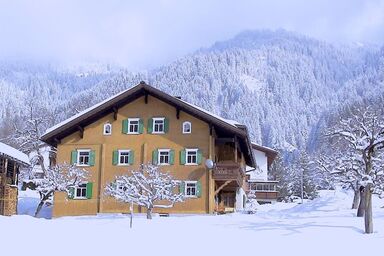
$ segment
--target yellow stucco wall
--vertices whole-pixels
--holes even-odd
[[[68,200],[66,193],[60,192],[55,193],[53,213],[54,217],[70,215],[81,215],[112,212],[128,212],[128,206],[117,202],[113,199],[104,195],[104,188],[106,184],[114,180],[116,175],[124,174],[131,169],[137,169],[141,163],[146,163],[152,161],[152,151],[159,148],[167,148],[175,150],[174,165],[162,166],[162,171],[169,171],[175,179],[184,180],[197,180],[201,182],[202,192],[201,197],[188,199],[182,203],[177,203],[172,209],[155,209],[154,212],[185,213],[205,213],[212,212],[214,203],[213,192],[214,184],[211,180],[208,187],[208,179],[209,173],[204,164],[205,160],[210,156],[214,159],[214,140],[210,137],[208,124],[192,116],[180,111],[179,119],[176,118],[176,109],[169,105],[149,95],[147,105],[142,97],[126,105],[118,110],[117,120],[113,119],[113,114],[107,115],[85,128],[82,140],[78,132],[62,139],[57,149],[57,163],[70,162],[71,151],[77,149],[90,149],[96,151],[95,166],[85,168],[91,173],[90,179],[93,183],[93,192],[92,199],[84,200]],[[179,165],[179,151],[185,148],[199,148],[203,154],[202,164],[194,166]],[[169,119],[169,132],[165,134],[147,134],[147,120],[154,117],[165,117]],[[113,151],[119,149],[129,149],[134,151],[135,164],[128,166],[113,166],[112,161]],[[126,118],[137,118],[144,119],[144,133],[137,135],[122,134],[122,121]],[[182,134],[182,124],[185,120],[192,123],[192,134]],[[112,135],[103,135],[103,125],[108,122],[112,124]]]

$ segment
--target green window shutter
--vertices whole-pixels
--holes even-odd
[[[197,152],[197,164],[201,164],[202,160],[202,152],[203,151],[199,150]]]
[[[180,153],[180,163],[181,165],[185,165],[186,161],[186,151],[185,150],[181,150]]]
[[[175,153],[174,150],[170,150],[170,157],[169,162],[172,166],[174,163],[174,157]]]
[[[92,197],[93,188],[93,184],[92,182],[88,182],[86,185],[86,197],[87,199],[91,199]]]
[[[139,133],[142,134],[143,134],[144,126],[144,124],[143,119],[140,119],[139,122]]]
[[[94,166],[95,164],[95,151],[93,150],[90,151],[89,164],[90,166]]]
[[[158,151],[157,149],[153,151],[152,154],[152,163],[153,165],[157,165],[158,163]]]
[[[126,119],[122,121],[122,133],[127,134],[128,132],[128,120]]]
[[[71,164],[76,164],[77,162],[77,150],[75,150],[71,152]]]
[[[170,119],[166,118],[164,120],[164,132],[167,133],[168,133],[169,129],[169,120]]]
[[[180,182],[179,187],[179,193],[185,195],[185,183],[184,182]]]
[[[68,199],[74,199],[75,193],[75,187],[69,187],[68,190],[67,195]]]
[[[152,134],[153,130],[153,119],[151,118],[148,120],[147,133]]]
[[[119,153],[118,150],[114,150],[113,153],[112,161],[113,165],[118,165],[119,158],[118,160],[119,157]]]
[[[134,164],[134,152],[132,149],[129,153],[129,163],[130,165]]]
[[[201,197],[202,190],[201,183],[200,181],[197,181],[196,186],[196,195],[197,197]]]

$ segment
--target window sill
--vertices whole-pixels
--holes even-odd
[[[157,165],[164,166],[170,166],[170,164],[168,163],[160,163]]]
[[[130,164],[117,164],[117,166],[122,166],[122,167],[126,166],[130,166]]]
[[[89,198],[83,197],[76,197],[71,200],[86,200]]]
[[[198,164],[196,163],[187,163],[184,165],[189,166],[198,166]]]
[[[84,164],[76,164],[77,167],[90,167],[90,165]]]
[[[198,198],[196,195],[192,196],[193,195],[186,195],[183,197],[188,198]]]
[[[129,132],[125,134],[129,135],[139,135],[142,133],[136,132]]]
[[[165,132],[152,132],[152,134],[165,134]]]

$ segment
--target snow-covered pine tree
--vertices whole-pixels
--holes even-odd
[[[244,212],[248,214],[252,214],[256,213],[257,209],[259,205],[258,201],[257,203],[256,192],[254,191],[250,191],[247,196],[246,204],[244,210]]]
[[[180,182],[176,180],[167,172],[166,173],[162,172],[159,166],[148,163],[140,166],[139,170],[131,170],[128,174],[119,176],[105,188],[106,194],[113,197],[119,201],[130,204],[133,204],[147,208],[147,218],[152,219],[152,212],[154,208],[172,208],[176,202],[182,202],[184,199],[184,195],[179,192],[179,188]]]

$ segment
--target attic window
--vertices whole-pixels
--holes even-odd
[[[112,133],[112,125],[109,123],[105,123],[107,124],[104,124],[103,130],[103,134],[106,135],[111,135]]]
[[[185,134],[190,134],[191,132],[191,122],[183,122],[183,126],[182,126],[183,128],[182,133]]]

